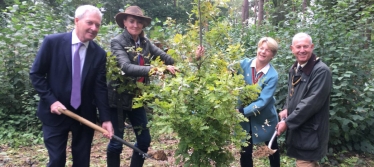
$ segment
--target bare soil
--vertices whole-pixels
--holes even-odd
[[[0,145],[0,167],[40,167],[45,166],[48,162],[48,154],[46,149],[43,144],[42,144],[25,147],[15,148],[11,148],[6,145]],[[176,164],[174,156],[178,141],[173,136],[166,136],[153,139],[148,154],[153,157],[157,156],[155,159],[147,158],[143,167],[180,167],[184,164]],[[374,167],[374,155],[370,154],[339,154],[339,157],[345,157],[340,159],[336,157],[329,157],[329,162],[320,165],[326,167],[337,166],[346,167],[351,166],[356,167]],[[94,139],[91,151],[91,167],[106,167],[106,148],[109,141],[108,139],[103,137],[99,132],[95,132]],[[128,167],[130,163],[132,153],[132,149],[124,145],[124,149],[121,155],[121,167]],[[281,167],[291,167],[295,166],[294,160],[281,153]],[[254,158],[254,166],[259,167],[265,167],[269,166],[268,158]],[[126,129],[125,137],[124,140],[131,143],[134,143],[134,137],[132,129]],[[232,152],[235,153],[236,161],[231,164],[230,167],[239,167],[239,151],[232,147]],[[71,149],[67,146],[67,159],[66,166],[70,167],[72,164]],[[256,146],[260,151],[262,146]],[[69,139],[68,146],[70,146],[70,141]],[[338,160],[333,163],[334,159]],[[163,159],[161,160],[154,160],[156,159]]]

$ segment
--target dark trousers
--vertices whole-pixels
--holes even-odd
[[[128,116],[134,131],[136,138],[136,142],[135,146],[141,150],[146,153],[150,145],[151,139],[150,133],[147,127],[148,122],[145,109],[143,107],[134,109],[132,111],[128,111],[124,110],[122,115],[123,115],[121,123],[122,125]],[[118,155],[121,154],[123,148],[123,144],[113,139],[109,143],[107,149],[108,156],[119,157]],[[118,114],[117,108],[111,108],[111,119],[114,130],[115,135],[121,138],[124,136],[124,131],[119,129]],[[138,152],[134,152],[131,161],[131,167],[139,167],[143,166],[144,158]],[[107,159],[112,161],[116,161],[114,158],[108,157]],[[112,163],[117,165],[107,166],[109,167],[120,166],[116,163]]]
[[[241,155],[240,160],[241,167],[253,167],[253,162],[252,155],[253,151],[252,136],[249,140],[249,145],[246,147],[242,147]],[[269,156],[270,166],[273,167],[280,167],[280,156],[279,151],[276,151],[274,154]],[[280,149],[278,147],[277,138],[276,136],[271,147],[271,149],[278,149],[276,150]],[[264,143],[267,145],[268,145],[269,141],[268,141]]]
[[[91,145],[93,138],[94,130],[70,118],[66,118],[66,119],[61,126],[50,126],[43,124],[42,128],[44,140],[45,145],[48,151],[49,158],[49,162],[46,167],[65,167],[66,159],[66,152],[69,130],[72,134],[72,141],[71,146],[73,162],[73,167],[90,167],[90,157]]]

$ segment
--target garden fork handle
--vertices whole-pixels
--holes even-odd
[[[277,134],[277,130],[275,130],[275,131],[270,141],[269,140],[268,148],[271,149],[272,144]],[[282,118],[281,122],[282,121],[285,121],[286,118]]]
[[[272,144],[277,134],[277,130],[275,130],[275,131],[270,141],[269,140],[268,148],[271,149]]]

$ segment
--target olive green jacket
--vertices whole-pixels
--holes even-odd
[[[286,136],[287,151],[287,155],[301,160],[306,160],[317,161],[323,158],[327,154],[329,135],[329,114],[330,94],[332,87],[332,75],[330,70],[326,64],[321,61],[313,54],[306,65],[302,68],[300,72],[295,72],[297,62],[290,68],[289,77],[288,95],[284,109],[288,109],[288,116],[285,121],[288,128]],[[297,73],[301,74],[300,80],[293,77],[297,75]]]

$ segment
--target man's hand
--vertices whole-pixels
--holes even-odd
[[[114,133],[113,127],[111,122],[110,121],[106,121],[102,123],[102,128],[108,131],[108,134],[105,134],[103,135],[109,139],[111,139]]]
[[[277,136],[279,136],[284,132],[287,130],[287,125],[285,121],[285,120],[288,116],[288,111],[289,110],[286,109],[282,110],[279,114],[279,116],[281,120],[277,125],[276,127],[277,131]]]
[[[285,121],[283,120],[279,122],[276,127],[277,131],[277,136],[279,136],[284,132],[287,130],[287,125]]]
[[[63,104],[58,101],[54,102],[50,107],[51,111],[51,113],[61,115],[61,112],[58,111],[59,107],[61,109],[66,109],[66,108]]]
[[[288,113],[287,109],[285,109],[279,113],[279,118],[282,120],[287,118],[289,116],[287,115]]]

